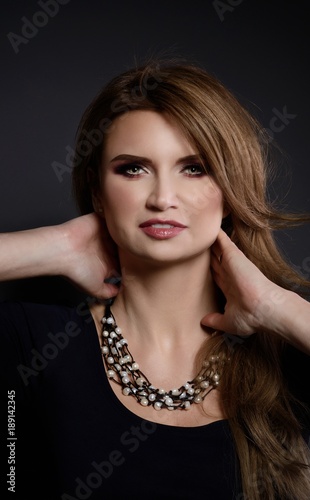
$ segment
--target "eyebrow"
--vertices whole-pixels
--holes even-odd
[[[110,162],[111,163],[115,162],[116,161],[134,161],[148,164],[152,164],[154,162],[148,158],[140,156],[127,154],[120,154],[113,158]],[[183,157],[182,157],[177,160],[177,164],[183,164],[187,162],[193,161],[198,162],[202,162],[202,158],[201,156],[197,154],[198,155],[190,155]]]

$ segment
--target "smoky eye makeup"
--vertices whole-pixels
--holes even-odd
[[[133,163],[124,163],[113,167],[113,170],[115,174],[120,175],[131,178],[134,177],[138,176],[144,172],[146,167],[136,162],[131,162]]]
[[[144,166],[140,165],[136,163],[132,163],[130,164],[124,164],[116,166],[113,170],[115,174],[122,175],[126,177],[136,177],[140,175],[146,171]],[[207,175],[207,172],[203,165],[199,164],[189,164],[180,167],[181,172],[185,174],[186,176],[191,177],[202,177]]]
[[[199,163],[189,163],[191,164],[184,165],[182,168],[182,172],[191,177],[201,177],[207,175],[207,171],[203,165]]]
[[[120,155],[111,160],[111,166],[112,170],[115,174],[130,178],[138,177],[144,173],[149,172],[149,168],[152,167],[152,161],[143,157],[130,157],[130,155]],[[190,156],[182,158],[176,163],[180,173],[181,173],[188,177],[197,178],[208,175],[209,171],[201,160],[201,157],[194,155],[190,155]]]

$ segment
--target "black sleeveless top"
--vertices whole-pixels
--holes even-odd
[[[14,396],[15,411],[10,429],[16,434],[4,436],[7,447],[2,446],[6,466],[5,475],[9,481],[10,466],[15,466],[15,498],[27,498],[45,500],[116,499],[123,498],[141,500],[147,498],[178,499],[239,500],[243,497],[236,454],[228,421],[223,420],[199,427],[179,427],[163,425],[144,420],[123,406],[111,389],[104,369],[95,325],[86,303],[73,307],[12,302],[2,302],[0,306],[1,399],[3,403],[3,415],[7,414],[7,403]],[[307,381],[308,357],[293,349],[294,365],[290,354],[287,375],[293,388],[299,388],[298,396],[304,399],[308,391],[302,392],[301,376]],[[5,498],[9,498],[7,482]],[[8,390],[12,396],[8,400]],[[14,462],[9,466],[8,459]]]

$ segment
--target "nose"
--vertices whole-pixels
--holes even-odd
[[[173,179],[167,176],[161,176],[154,179],[146,204],[147,208],[155,210],[164,211],[170,208],[177,208],[179,203],[177,192],[177,188],[176,183]]]

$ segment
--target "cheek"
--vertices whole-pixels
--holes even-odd
[[[138,196],[131,190],[127,186],[123,187],[119,185],[117,189],[102,190],[102,204],[107,225],[111,233],[113,227],[117,227],[119,228],[130,219],[132,220],[139,206],[140,206]]]
[[[223,214],[223,197],[222,193],[220,189],[214,182],[209,182],[203,186],[199,186],[192,189],[188,195],[188,202],[187,204],[189,212],[196,216],[202,216],[207,214],[216,216],[217,214],[222,220]]]

